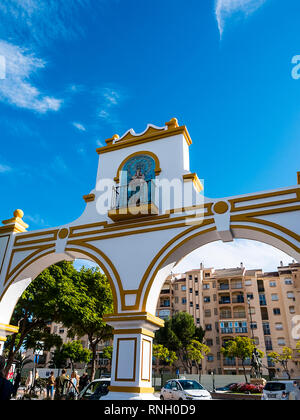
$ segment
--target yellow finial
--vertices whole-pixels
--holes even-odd
[[[168,128],[169,129],[175,128],[179,127],[178,120],[176,118],[172,118],[169,122],[166,123],[166,125]]]
[[[24,216],[24,212],[22,210],[18,209],[14,211],[14,217],[22,219]]]

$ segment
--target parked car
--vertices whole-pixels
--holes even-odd
[[[100,400],[103,396],[107,395],[109,391],[108,387],[110,386],[111,380],[110,378],[100,378],[102,379],[97,379],[93,381],[82,390],[79,394],[77,398],[77,400]]]
[[[287,395],[294,390],[294,381],[290,380],[277,380],[279,381],[275,381],[267,382],[263,391],[262,398],[262,400],[278,400],[282,399],[282,394],[285,392]]]
[[[198,382],[193,380],[179,379],[169,380],[166,384],[161,390],[160,397],[161,400],[211,400],[212,398],[210,393]]]
[[[216,388],[216,392],[228,392],[230,391],[230,387],[234,385],[236,385],[236,383],[231,383],[223,387]]]

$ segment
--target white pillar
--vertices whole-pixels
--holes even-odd
[[[153,345],[154,331],[164,324],[162,320],[146,313],[136,313],[132,314],[112,315],[105,318],[106,322],[113,326],[115,330],[114,336],[111,380],[110,393],[103,399],[108,400],[155,400],[158,398],[154,396],[154,389],[152,386],[152,349]]]

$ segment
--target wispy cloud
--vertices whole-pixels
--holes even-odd
[[[93,7],[98,7],[99,1],[96,6],[92,0],[5,0],[0,3],[0,54],[3,58],[6,65],[6,74],[4,80],[0,80],[0,101],[4,102],[19,108],[23,108],[44,114],[50,111],[57,111],[61,108],[62,100],[40,91],[36,83],[32,81],[38,71],[46,69],[46,62],[40,58],[40,52],[44,47],[48,47],[57,40],[74,38],[82,34],[82,26],[78,24],[82,11],[87,10],[93,3]]]
[[[78,130],[84,132],[86,131],[86,127],[82,124],[77,122],[73,122],[72,125]]]
[[[268,0],[215,0],[215,11],[216,17],[221,38],[222,37],[226,21],[229,18],[234,14],[240,12],[247,16],[252,13],[264,4]]]
[[[7,173],[7,172],[11,172],[12,170],[12,168],[10,166],[2,164],[0,164],[0,174]]]
[[[92,5],[92,0],[8,0],[0,2],[0,14],[3,25],[0,24],[0,34],[15,40],[19,40],[18,44],[23,40],[29,41],[37,45],[47,45],[55,39],[68,39],[73,38],[82,33],[82,27],[77,23],[83,9]],[[97,5],[93,2],[93,7],[97,7]]]
[[[0,55],[4,56],[6,61],[6,78],[0,82],[0,99],[1,101],[17,107],[35,111],[39,113],[45,113],[49,111],[58,111],[62,104],[62,100],[45,94],[30,82],[30,78],[40,70],[45,68],[46,63],[42,60],[38,58],[33,54],[18,46],[0,40]]]
[[[127,96],[122,89],[113,87],[105,87],[100,89],[97,92],[99,103],[98,112],[98,116],[101,120],[112,125],[114,125],[117,129],[120,125],[120,120],[118,116],[118,112],[117,111],[119,106],[126,100]]]

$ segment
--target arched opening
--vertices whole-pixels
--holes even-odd
[[[264,374],[269,375],[268,367],[273,367],[267,355],[273,350],[279,351],[282,349],[270,337],[270,320],[279,308],[273,308],[278,290],[271,291],[274,286],[273,276],[281,277],[282,291],[279,313],[283,314],[283,305],[288,314],[289,321],[285,332],[288,337],[292,328],[292,315],[284,299],[295,296],[288,289],[288,285],[293,283],[288,278],[284,278],[284,266],[292,265],[293,257],[299,257],[295,250],[286,240],[280,241],[271,234],[263,233],[264,242],[255,240],[251,229],[248,239],[239,239],[229,244],[216,240],[217,232],[207,226],[198,229],[197,233],[191,228],[188,237],[174,238],[173,242],[163,249],[149,269],[148,279],[152,279],[154,288],[145,287],[145,295],[148,299],[144,308],[149,311],[155,311],[157,289],[166,285],[165,279],[173,279],[173,287],[169,285],[168,292],[171,300],[167,302],[171,309],[167,308],[171,318],[178,311],[184,311],[193,316],[196,326],[210,327],[205,336],[213,350],[203,363],[204,374],[213,368],[216,373],[243,376],[243,363],[249,376],[251,369],[251,358],[247,358],[244,362],[235,358],[223,357],[220,347],[229,339],[233,339],[238,336],[252,338],[265,355],[263,360]],[[182,286],[186,292],[181,292],[185,304],[181,303],[181,293],[174,291]],[[160,304],[156,315],[158,316],[165,312]],[[219,275],[211,276],[212,269],[217,269]],[[295,348],[296,341],[290,339],[289,344]],[[205,250],[210,248],[211,258]],[[161,302],[164,295],[158,293]],[[174,304],[174,294],[178,302]],[[232,269],[230,275],[226,271]],[[276,286],[281,287],[278,280]]]
[[[7,324],[11,323],[10,317],[13,313],[13,325],[19,325],[20,340],[13,338],[7,342],[8,346],[6,355],[8,362],[12,363],[13,358],[22,350],[22,356],[32,360],[22,372],[24,378],[29,372],[39,370],[41,378],[46,379],[49,371],[53,370],[56,376],[64,368],[68,369],[69,377],[74,368],[79,369],[81,375],[87,369],[88,374],[93,378],[102,375],[109,375],[111,371],[111,360],[105,356],[104,349],[112,344],[112,333],[110,327],[101,326],[103,317],[107,313],[99,311],[99,319],[90,324],[89,330],[84,330],[85,323],[64,324],[64,318],[57,317],[57,309],[56,315],[52,317],[53,312],[41,309],[43,305],[38,303],[39,299],[32,298],[28,295],[23,297],[24,306],[19,306],[18,310],[14,311],[19,299],[28,287],[37,283],[30,293],[37,293],[46,306],[50,301],[54,301],[51,307],[58,308],[53,294],[45,291],[57,290],[63,299],[70,298],[72,303],[72,296],[80,289],[87,297],[77,303],[79,311],[83,316],[72,319],[84,318],[81,310],[92,312],[95,307],[100,309],[102,300],[109,302],[109,313],[113,312],[113,301],[106,279],[101,275],[109,274],[107,267],[96,263],[98,259],[87,255],[83,252],[77,251],[76,255],[81,259],[76,261],[65,254],[51,254],[42,257],[25,268],[8,288],[0,304],[0,308],[7,316]],[[62,352],[62,346],[73,341],[80,343],[82,348],[90,351],[90,360],[78,360],[74,362],[70,359],[66,360],[66,364],[62,366],[55,364],[53,352]],[[33,352],[35,334],[39,334],[49,340],[53,337],[53,347],[44,349],[37,359]],[[91,307],[85,304],[89,299],[94,302]],[[30,272],[32,277],[23,278]],[[87,280],[86,285],[82,288],[85,282],[80,279]],[[69,265],[59,263],[68,261]],[[62,277],[71,279],[61,281]],[[54,337],[60,338],[61,341],[54,340]],[[64,311],[69,311],[68,307],[64,307]],[[57,285],[53,284],[55,279]],[[19,346],[21,340],[22,347]],[[68,284],[67,288],[63,285]],[[33,304],[29,303],[36,300]]]

